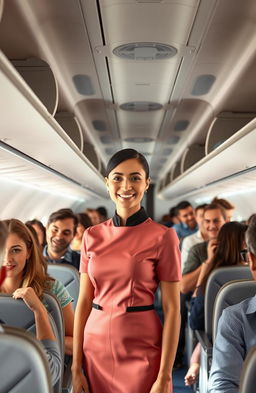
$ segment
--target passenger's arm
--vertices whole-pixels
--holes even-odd
[[[73,351],[73,338],[74,318],[74,312],[72,307],[72,303],[69,303],[69,304],[62,308],[64,321],[65,327],[65,354],[70,355],[72,355]]]
[[[180,285],[181,291],[181,292],[185,294],[192,291],[192,292],[195,290],[197,281],[201,270],[201,265],[194,270],[186,274],[183,274]]]
[[[57,342],[48,317],[48,313],[45,307],[31,287],[26,288],[19,288],[13,293],[13,297],[17,299],[21,298],[32,311],[34,312],[36,329],[36,335],[37,339],[41,341],[44,347],[45,353],[47,358],[52,380],[53,387],[59,379],[61,375],[61,360],[60,349]]]
[[[32,311],[34,312],[36,329],[36,336],[38,340],[43,340],[47,339],[55,341],[56,340],[49,320],[47,311],[45,307],[36,294],[33,288],[29,287],[25,288],[19,288],[12,294],[15,299],[21,298]]]
[[[217,334],[213,350],[213,358],[208,388],[208,393],[238,393],[241,372],[243,363],[246,355],[244,342],[243,331],[240,320],[230,311],[226,309],[219,320]]]
[[[180,328],[180,287],[179,282],[169,282],[161,281],[160,284],[163,310],[164,314],[164,322],[162,338],[162,349],[160,366],[157,378],[150,391],[150,393],[169,393],[171,384],[172,376],[171,378],[172,369],[176,353]]]
[[[83,346],[84,330],[86,322],[91,311],[92,306],[92,302],[94,295],[94,289],[87,273],[81,273],[80,280],[80,288],[78,302],[76,307],[74,325],[73,350],[72,376],[73,386],[73,393],[80,393],[84,390],[84,393],[89,393],[87,381],[82,371],[83,367]]]

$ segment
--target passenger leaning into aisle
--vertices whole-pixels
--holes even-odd
[[[180,255],[178,238],[174,230],[163,226],[151,220],[141,206],[141,201],[150,184],[148,164],[144,156],[132,149],[125,149],[118,152],[111,158],[107,167],[106,185],[111,198],[116,206],[116,212],[113,218],[88,229],[85,233],[81,259],[81,272],[80,293],[75,315],[73,364],[72,368],[74,393],[99,393],[108,393],[111,389],[117,393],[170,393],[172,389],[172,370],[178,339],[180,323],[179,304]],[[159,283],[161,289],[165,324],[163,328],[153,307],[154,295]]]

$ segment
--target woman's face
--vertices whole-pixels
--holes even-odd
[[[146,174],[144,169],[140,162],[136,159],[130,159],[121,163],[112,170],[109,174],[108,178],[106,178],[106,182],[109,192],[111,198],[116,205],[117,213],[121,209],[129,210],[131,214],[132,214],[139,210],[141,201],[145,192],[149,188],[150,179],[146,179]]]
[[[21,279],[26,263],[26,261],[29,257],[30,253],[24,241],[15,233],[10,233],[7,238],[4,260],[4,264],[6,267],[7,273],[7,277],[11,277],[16,278],[20,276]]]

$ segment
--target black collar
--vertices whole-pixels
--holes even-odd
[[[148,217],[148,216],[143,207],[141,207],[141,209],[128,218],[125,226],[135,226],[144,222]],[[115,211],[115,215],[113,217],[113,222],[114,226],[118,227],[121,226],[121,220]]]

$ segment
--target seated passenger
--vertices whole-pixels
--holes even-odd
[[[193,296],[191,300],[190,314],[190,318],[189,322],[192,329],[204,330],[204,296],[207,282],[211,273],[217,268],[228,266],[240,266],[245,264],[240,252],[245,248],[245,234],[247,226],[238,222],[229,222],[224,224],[220,230],[217,240],[217,246],[213,258],[207,263],[203,264],[200,273]],[[197,345],[192,355],[190,362],[190,367],[185,377],[185,384],[188,385],[195,383],[195,379],[199,372],[200,354],[200,346]]]
[[[100,223],[101,221],[100,222],[100,217],[98,211],[96,209],[88,208],[85,211],[85,212],[89,217],[92,223],[92,225],[96,225]]]
[[[100,206],[95,210],[97,211],[99,216],[100,222],[103,222],[107,220],[108,219],[108,215],[107,210],[104,206]]]
[[[195,233],[185,237],[185,238],[182,243],[181,252],[182,270],[187,259],[189,251],[194,245],[202,242],[208,240],[208,235],[203,224],[204,210],[204,209],[207,205],[208,204],[204,204],[197,206],[195,209],[195,217],[198,227],[198,231]]]
[[[61,376],[61,359],[60,350],[56,341],[51,325],[49,321],[47,312],[44,306],[36,295],[32,288],[20,288],[13,293],[13,298],[22,298],[29,308],[34,312],[36,327],[36,338],[41,341],[48,361],[53,386],[55,385]],[[3,287],[7,272],[7,281],[11,271],[15,269],[9,270],[9,262],[2,267],[5,251],[5,245],[8,240],[8,230],[6,224],[0,221],[0,289]],[[19,240],[18,243],[11,251],[13,254],[21,248]],[[25,243],[23,245],[24,249],[26,248]]]
[[[3,221],[7,225],[8,235],[6,242],[6,248],[4,264],[7,271],[7,276],[0,288],[0,292],[4,293],[11,294],[16,298],[21,297],[26,302],[33,303],[33,307],[44,309],[43,305],[39,300],[42,296],[44,291],[48,291],[54,294],[58,299],[62,308],[65,325],[65,353],[71,356],[73,345],[73,330],[74,314],[71,302],[73,300],[61,282],[50,277],[45,271],[45,260],[41,253],[34,237],[25,224],[20,221],[15,219]]]
[[[226,215],[226,221],[229,222],[233,219],[232,218],[234,212],[235,206],[234,206],[228,201],[226,199],[215,197],[212,201],[211,203],[220,205],[225,211]]]
[[[242,250],[245,248],[245,234],[247,226],[238,222],[235,221],[224,224],[221,228],[217,238],[217,244],[212,259],[204,263],[201,269],[193,296],[191,300],[190,317],[190,325],[192,329],[204,330],[204,296],[207,282],[210,275],[215,269],[222,267],[244,265],[245,263],[241,255]]]
[[[197,223],[195,219],[194,210],[191,204],[187,201],[181,201],[176,207],[177,216],[180,222],[180,223],[174,225],[173,228],[176,232],[180,240],[182,241],[182,239],[194,233],[198,230]]]
[[[223,312],[220,318],[213,350],[213,357],[208,388],[208,393],[238,393],[241,371],[244,360],[251,347],[256,345],[256,296],[246,299],[238,304],[227,307]],[[248,249],[249,263],[254,280],[256,279],[256,220],[252,220],[246,232],[246,241]]]
[[[41,247],[43,249],[46,244],[46,230],[44,226],[41,221],[40,221],[36,219],[32,219],[34,220],[30,220],[25,223],[27,225],[31,225],[34,229],[37,235],[38,240]]]
[[[226,220],[225,211],[219,205],[213,204],[209,204],[204,209],[203,224],[207,235],[209,240],[195,245],[190,249],[188,256],[183,268],[181,284],[181,293],[187,293],[195,290],[196,285],[201,269],[202,264],[205,262],[209,262],[212,258],[217,244],[216,239],[218,235],[220,229]]]
[[[70,246],[72,250],[79,252],[80,252],[81,248],[82,239],[85,229],[86,229],[92,225],[91,221],[89,217],[86,213],[78,213],[77,215],[78,221],[77,230],[76,228],[76,233],[72,241]]]
[[[47,225],[46,230],[47,240],[47,244],[43,250],[43,254],[46,258],[49,263],[63,263],[68,264],[73,266],[79,270],[80,260],[80,255],[78,252],[71,250],[70,245],[76,233],[78,223],[78,219],[71,209],[60,209],[50,215]]]

